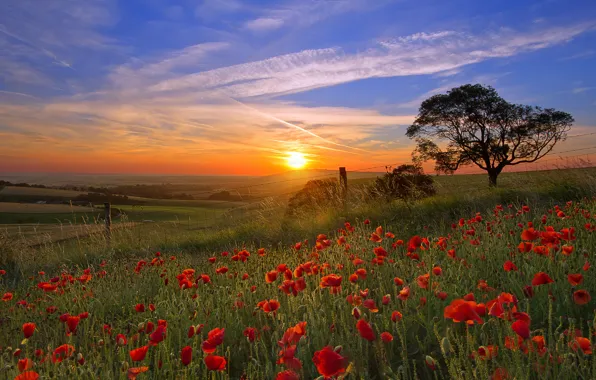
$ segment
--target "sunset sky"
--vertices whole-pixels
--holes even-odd
[[[577,121],[569,135],[596,133],[596,2],[592,0],[454,0],[281,0],[277,1],[209,0],[5,0],[0,2],[0,172],[157,173],[186,174],[268,174],[287,171],[286,158],[289,152],[303,152],[310,168],[362,168],[408,161],[414,144],[404,134],[423,99],[467,82],[494,86],[504,98],[513,102],[552,107],[571,113]],[[596,147],[596,135],[570,139],[555,150],[563,151]],[[596,148],[580,152],[596,154]]]

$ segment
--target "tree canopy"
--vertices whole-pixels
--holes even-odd
[[[416,138],[417,146],[413,153],[415,161],[419,162],[431,159],[435,161],[436,172],[452,173],[463,165],[475,165],[488,173],[490,185],[496,186],[498,176],[506,166],[535,162],[549,153],[558,142],[564,140],[574,120],[570,114],[552,109],[510,103],[500,97],[496,90],[489,86],[467,84],[453,89],[444,94],[435,95],[422,102],[416,119],[406,132],[407,137]]]

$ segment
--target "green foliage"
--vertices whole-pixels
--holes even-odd
[[[387,173],[382,177],[377,178],[374,183],[370,186],[369,191],[370,195],[374,198],[380,197],[388,201],[399,199],[406,202],[425,198],[437,194],[434,187],[432,177],[425,174],[421,166],[404,164]]]

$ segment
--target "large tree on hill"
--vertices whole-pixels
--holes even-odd
[[[558,142],[564,140],[574,120],[570,114],[552,109],[513,104],[500,97],[494,88],[468,84],[453,89],[444,94],[435,95],[422,102],[416,119],[406,132],[407,137],[416,138],[417,146],[413,153],[414,159],[418,161],[434,160],[436,172],[452,173],[462,166],[473,164],[488,172],[490,186],[496,186],[498,176],[506,166],[535,162],[549,153]],[[437,144],[443,144],[442,148]]]

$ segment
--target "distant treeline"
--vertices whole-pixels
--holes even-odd
[[[190,200],[196,199],[192,195],[180,190],[184,189],[188,191],[189,185],[174,185],[170,184],[152,185],[137,184],[135,185],[124,185],[113,187],[87,187],[85,191],[110,195],[124,195],[157,199],[167,199]],[[201,191],[205,190],[207,191],[212,190],[206,186],[193,186],[193,190]]]

